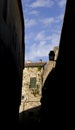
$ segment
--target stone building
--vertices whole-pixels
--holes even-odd
[[[46,62],[42,62],[40,59],[40,62],[34,62],[30,61],[30,60],[25,63],[25,66],[23,71],[23,75],[22,90],[22,97],[20,109],[20,112],[27,109],[32,108],[32,107],[40,105],[40,100],[42,93],[42,88],[47,77],[49,73],[52,69],[53,68],[54,68],[56,64],[56,60],[58,55],[58,48],[56,45],[53,49],[53,50],[50,51],[49,56],[49,60]]]
[[[50,51],[49,54],[49,59],[46,64],[45,68],[43,72],[43,86],[44,84],[44,83],[48,75],[51,71],[54,67],[55,69],[56,62],[58,55],[59,48],[60,47],[56,46],[53,48],[54,49]]]
[[[26,102],[28,103],[25,103],[25,109],[27,109],[35,106],[40,104],[41,91],[43,83],[43,74],[44,68],[46,64],[46,62],[41,62],[43,61],[38,62],[34,62],[28,61],[25,63],[25,66],[23,72],[23,77],[22,92],[22,97],[21,112],[23,108],[23,103]]]

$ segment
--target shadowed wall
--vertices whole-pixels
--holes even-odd
[[[24,25],[22,9],[21,0],[12,0],[14,1],[8,0],[0,0],[0,93],[1,91],[0,98],[0,112],[2,113],[1,116],[1,128],[7,127],[6,128],[6,129],[10,129],[13,128],[13,129],[17,127],[18,116],[19,112],[19,108],[21,100],[21,95],[22,81],[22,77],[24,65]]]
[[[44,86],[42,90],[41,107],[41,121],[42,125],[51,128],[61,128],[59,129],[66,128],[72,128],[74,125],[74,120],[73,120],[75,115],[74,113],[75,109],[74,104],[75,100],[74,102],[75,95],[74,91],[75,81],[75,75],[74,77],[75,71],[75,35],[75,0],[67,0],[66,5],[66,6],[63,23],[63,27],[62,27],[60,40],[59,49],[58,57],[56,62],[56,66],[49,74],[45,82]]]

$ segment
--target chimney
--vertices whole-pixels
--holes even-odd
[[[38,60],[41,62],[42,62],[42,59]]]
[[[52,49],[49,54],[49,61],[54,61],[55,55],[55,53]]]

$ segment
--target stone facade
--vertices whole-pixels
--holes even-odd
[[[48,61],[44,70],[43,75],[43,86],[44,84],[44,83],[48,75],[55,66],[56,65],[56,61]]]
[[[55,59],[54,60],[56,61],[58,56],[59,48],[60,47],[56,46],[53,48],[53,50],[55,53]]]
[[[36,106],[40,105],[41,91],[43,83],[43,78],[44,64],[45,66],[46,62],[35,62],[37,63],[31,62],[27,62],[25,65],[25,67],[23,71],[23,77],[22,92],[22,101],[20,109],[20,111],[22,111],[33,107]],[[36,81],[35,86],[32,86],[31,88],[31,83],[30,82],[32,78],[36,79]],[[32,83],[34,83],[33,81]]]
[[[58,56],[59,48],[58,46],[55,46],[52,51],[54,51],[55,55],[54,60],[49,60],[46,64],[45,68],[43,72],[43,86],[44,84],[44,83],[48,75],[51,71],[54,67],[55,69],[56,61]],[[50,58],[49,57],[49,59],[50,59]]]
[[[58,47],[54,47],[53,50],[55,54],[55,57],[53,61],[51,60],[50,60],[47,62],[38,62],[36,63],[29,61],[25,64],[25,67],[23,71],[23,77],[22,92],[22,99],[23,97],[20,108],[20,112],[26,110],[30,108],[32,108],[36,106],[41,105],[40,102],[42,92],[42,88],[47,77],[50,72],[51,72],[52,68],[54,68],[56,64],[56,60],[58,55]],[[30,80],[32,77],[36,77],[36,87],[35,89],[31,89],[30,86]]]

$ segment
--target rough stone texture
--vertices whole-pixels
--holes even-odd
[[[48,61],[45,67],[43,74],[43,86],[44,84],[44,83],[48,75],[52,69],[53,68],[55,67],[56,62],[54,61]]]
[[[55,68],[56,62],[58,56],[59,48],[60,47],[56,46],[53,48],[54,53],[55,51],[55,56],[54,61],[49,60],[45,66],[45,68],[43,72],[43,86],[44,84],[44,83],[49,73],[51,72],[52,68]]]
[[[23,98],[21,102],[20,111],[21,112],[30,108],[40,105],[41,92],[42,84],[42,80],[43,68],[40,69],[42,70],[38,70],[38,68],[36,67],[28,67],[30,68],[25,68],[23,72],[23,76],[22,89],[22,96]],[[38,93],[35,94],[35,95],[31,92],[34,92],[29,88],[30,84],[30,77],[36,77],[36,83],[38,86]]]
[[[55,56],[54,60],[56,60],[58,56],[59,48],[58,46],[55,46],[53,49],[55,53]]]
[[[44,69],[44,71],[42,67],[40,71],[38,71],[37,67],[32,67],[34,68],[28,67],[30,68],[25,68],[23,72],[23,76],[22,89],[22,95],[23,99],[21,101],[20,112],[21,112],[28,109],[41,105],[40,101],[41,97],[41,90],[43,86],[45,80],[48,74],[52,69],[54,66],[55,68],[55,61],[48,61]],[[37,83],[39,86],[39,94],[34,95],[30,89],[29,87],[30,85],[30,77],[36,77],[37,79]]]
[[[56,64],[56,60],[58,55],[58,47],[56,47],[52,49],[56,52],[55,53],[56,59],[53,61],[48,61],[45,65],[43,69],[43,67],[39,70],[38,71],[38,67],[25,67],[23,71],[23,75],[22,90],[22,95],[23,99],[21,101],[20,112],[21,112],[28,109],[41,105],[40,101],[42,92],[42,88],[46,79],[48,75],[52,69],[53,68],[54,68]],[[32,77],[36,77],[37,81],[36,79],[36,83],[38,86],[38,92],[35,96],[32,92],[32,91],[29,86],[30,86],[30,78]],[[31,61],[28,61],[28,63],[31,63]]]

